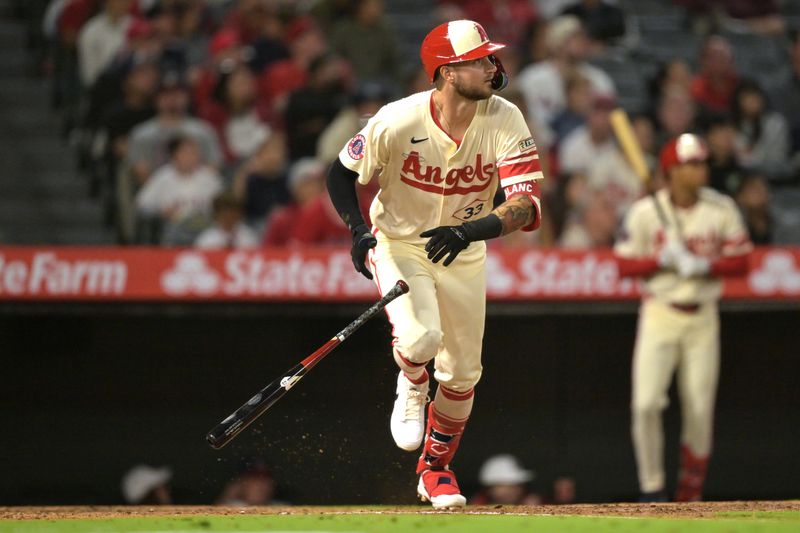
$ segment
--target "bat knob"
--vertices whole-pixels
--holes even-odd
[[[362,235],[359,239],[357,243],[357,247],[362,250],[368,250],[375,247],[377,244],[377,239],[371,234],[367,233],[367,234]]]
[[[403,280],[398,280],[396,284],[396,286],[400,288],[401,292],[404,294],[409,292],[409,287],[407,283]]]

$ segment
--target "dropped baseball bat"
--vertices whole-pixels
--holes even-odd
[[[390,291],[341,331],[317,350],[281,376],[263,388],[242,406],[212,429],[206,436],[207,442],[215,449],[221,449],[285,395],[303,377],[318,363],[334,349],[370,319],[376,315],[393,300],[409,291],[409,287],[405,281],[399,280]]]
[[[647,189],[652,189],[650,182],[650,172],[642,149],[636,137],[627,113],[621,108],[616,108],[611,112],[610,117],[612,128],[625,157],[636,175],[639,177]],[[650,194],[662,227],[667,228],[669,225],[663,209],[657,200],[653,191],[651,190]]]

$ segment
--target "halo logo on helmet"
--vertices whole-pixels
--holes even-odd
[[[485,30],[479,23],[468,20],[456,20],[436,26],[425,38],[421,46],[420,53],[423,65],[430,81],[433,82],[438,68],[447,64],[483,58],[488,56],[497,69],[491,85],[494,90],[502,90],[508,83],[508,77],[500,60],[493,54],[507,45],[490,41]]]
[[[660,163],[663,171],[666,172],[674,166],[689,162],[699,162],[706,161],[708,157],[708,150],[705,144],[701,138],[694,134],[685,133],[669,141],[662,150],[660,156]]]

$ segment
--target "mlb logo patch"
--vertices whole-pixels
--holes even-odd
[[[524,151],[532,147],[535,147],[535,143],[532,137],[530,137],[518,143],[518,147],[520,151]]]
[[[347,148],[348,155],[355,160],[359,160],[364,157],[365,145],[366,141],[364,135],[358,134],[349,141]]]

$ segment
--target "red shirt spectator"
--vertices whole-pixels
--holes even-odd
[[[78,32],[87,21],[98,12],[100,5],[99,0],[70,0],[63,9],[58,19],[58,29],[60,37],[65,44],[74,44],[77,37]]]
[[[243,48],[237,33],[229,29],[222,29],[213,36],[208,46],[209,63],[195,74],[192,83],[192,99],[196,108],[201,109],[212,100],[214,91],[217,85],[220,71],[223,65],[231,69],[242,62]]]
[[[700,57],[700,72],[691,82],[691,93],[696,102],[709,110],[720,112],[727,111],[730,107],[731,99],[740,78],[735,70],[731,48],[727,40],[719,36],[713,36],[707,40]]]
[[[350,231],[344,224],[336,212],[327,194],[323,194],[301,208],[292,231],[292,242],[307,244],[329,244],[350,243],[352,238]]]
[[[262,242],[263,246],[284,246],[288,244],[292,237],[293,230],[299,219],[300,206],[293,204],[278,209],[273,213],[269,220]]]
[[[300,18],[291,23],[285,32],[285,40],[290,52],[290,58],[272,63],[262,74],[259,83],[262,96],[265,102],[278,112],[282,112],[289,94],[302,87],[307,83],[307,71],[312,60],[325,52],[327,48],[327,44],[323,35],[313,22],[306,18]]]
[[[463,13],[463,18],[476,21],[484,27],[489,35],[501,42],[513,45],[524,41],[526,31],[529,25],[538,18],[538,14],[534,3],[527,0],[497,0],[488,2],[484,0],[449,0],[442,3],[459,6]]]

